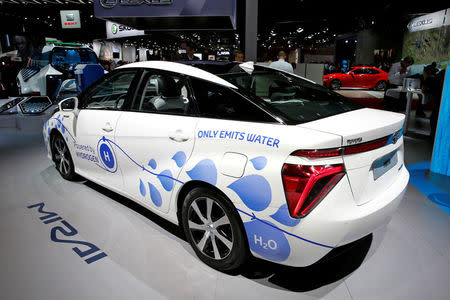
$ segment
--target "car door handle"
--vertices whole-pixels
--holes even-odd
[[[102,126],[102,130],[106,132],[110,132],[114,130],[113,129],[112,126],[108,123],[107,122],[103,128]]]
[[[189,140],[189,137],[184,134],[182,130],[179,129],[169,134],[169,138],[174,141],[179,142],[184,142]]]

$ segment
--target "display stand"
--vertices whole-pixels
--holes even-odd
[[[402,92],[406,92],[406,100],[407,100],[406,104],[405,117],[405,121],[403,127],[403,134],[406,135],[407,135],[409,122],[410,112],[411,114],[411,108],[413,96],[415,94],[424,96],[424,95],[421,90],[415,89],[414,90],[408,89],[402,89]]]

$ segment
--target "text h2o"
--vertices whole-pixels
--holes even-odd
[[[255,233],[254,235],[254,241],[255,245],[259,245],[264,248],[262,249],[267,249],[276,250],[278,246],[275,240],[270,239],[266,241],[263,241],[263,237],[261,236],[258,237]]]

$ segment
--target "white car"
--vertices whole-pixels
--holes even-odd
[[[291,266],[306,266],[317,262],[333,249],[365,237],[386,224],[400,203],[410,176],[403,164],[403,146],[402,127],[405,116],[396,113],[364,108],[329,90],[297,76],[261,66],[242,66],[247,71],[225,74],[220,77],[191,66],[169,62],[153,61],[134,63],[121,67],[103,77],[78,96],[60,102],[60,110],[44,125],[44,135],[49,155],[64,179],[72,180],[78,174],[135,201],[168,220],[181,226],[198,257],[207,264],[219,270],[231,270],[240,266],[250,254],[263,259]]]

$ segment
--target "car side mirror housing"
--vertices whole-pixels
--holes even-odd
[[[78,98],[76,97],[70,97],[59,102],[58,105],[60,111],[69,112],[74,112],[78,111]]]

